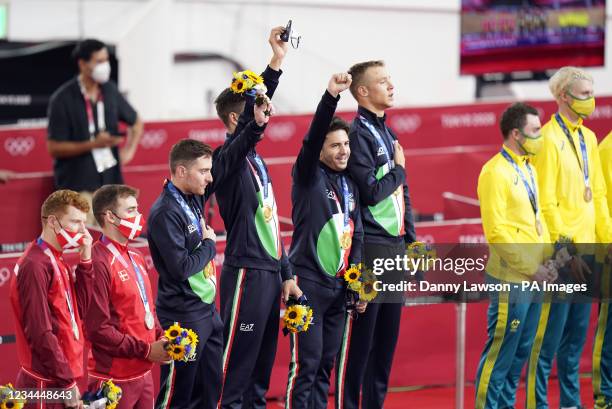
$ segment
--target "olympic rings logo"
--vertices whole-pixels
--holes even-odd
[[[140,141],[141,146],[146,149],[156,149],[163,145],[167,139],[167,132],[163,129],[159,129],[157,130],[150,130],[145,132]]]
[[[0,269],[0,287],[1,287],[10,280],[11,273],[9,269],[10,268],[4,267]]]
[[[7,138],[4,142],[4,147],[7,152],[12,156],[25,156],[29,154],[33,149],[35,145],[34,137],[29,136],[27,137],[14,137]]]
[[[274,141],[286,141],[292,138],[295,132],[295,125],[290,122],[286,122],[282,123],[276,123],[272,124],[267,128],[265,132],[265,136]]]
[[[406,114],[402,115],[394,115],[391,119],[392,128],[399,133],[413,133],[420,127],[421,123],[421,117],[416,114]]]

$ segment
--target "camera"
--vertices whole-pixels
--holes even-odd
[[[290,19],[287,24],[283,32],[280,36],[280,39],[284,42],[288,42],[290,38],[292,27],[292,20]]]

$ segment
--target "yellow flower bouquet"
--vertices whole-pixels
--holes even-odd
[[[313,311],[311,307],[307,305],[307,298],[303,295],[298,299],[289,298],[283,318],[283,325],[284,323],[283,331],[286,336],[289,333],[298,333],[307,331],[312,323]]]
[[[238,72],[233,72],[233,79],[230,87],[233,92],[237,94],[244,94],[255,97],[255,102],[258,106],[264,103],[264,96],[267,91],[267,89],[261,76],[249,70]]]
[[[19,409],[23,408],[26,402],[25,400],[19,398],[19,397],[16,393],[15,389],[11,383],[9,383],[6,385],[0,386],[0,409]]]
[[[428,261],[436,258],[437,254],[435,250],[432,245],[424,242],[417,241],[408,245],[407,250],[408,266],[411,271],[420,271],[425,272],[429,270],[430,263]]]
[[[85,409],[95,409],[99,408],[112,409],[116,409],[122,397],[122,389],[111,381],[113,380],[105,380],[102,384],[99,390],[94,393],[89,391],[83,394],[82,398]]]
[[[190,329],[185,329],[180,326],[178,322],[176,322],[165,331],[165,337],[169,340],[166,349],[170,357],[174,360],[187,362],[191,360],[195,357],[196,349],[199,340],[197,334]]]
[[[344,272],[344,276],[348,289],[357,295],[355,302],[359,300],[370,302],[377,296],[377,292],[374,287],[376,278],[370,270],[364,270],[362,263],[352,266]]]

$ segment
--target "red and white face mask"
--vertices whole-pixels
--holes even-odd
[[[128,218],[121,218],[115,214],[115,216],[121,221],[117,227],[121,234],[129,240],[133,240],[141,235],[145,222],[144,218],[142,214],[137,214],[136,216]]]
[[[60,229],[59,233],[56,233],[56,238],[60,246],[64,249],[68,249],[81,247],[83,243],[85,237],[84,233],[78,232],[70,232],[65,230],[60,223]]]

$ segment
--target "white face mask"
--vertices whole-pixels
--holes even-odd
[[[92,76],[93,80],[99,84],[104,84],[109,80],[111,72],[111,68],[110,64],[107,60],[106,62],[100,63],[95,66],[92,72]]]

